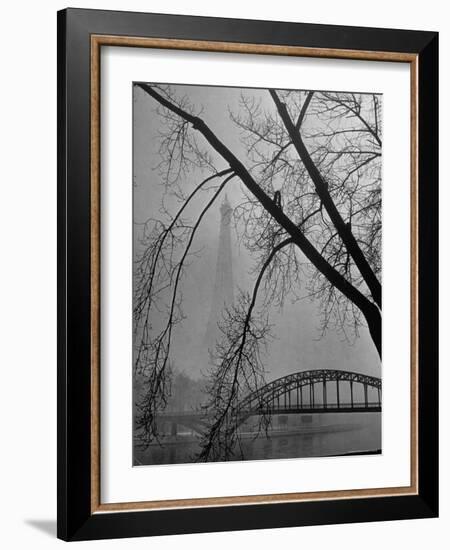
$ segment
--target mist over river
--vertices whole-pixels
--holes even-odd
[[[381,413],[338,413],[283,415],[273,415],[271,426],[267,434],[263,431],[259,433],[256,429],[256,422],[246,422],[240,431],[240,446],[232,460],[254,460],[334,456],[358,453],[379,453],[382,447],[381,436]],[[161,444],[153,444],[146,448],[135,446],[134,466],[157,464],[176,464],[193,462],[200,449],[200,438],[194,431],[185,429],[178,431],[177,435],[168,435],[161,439]]]

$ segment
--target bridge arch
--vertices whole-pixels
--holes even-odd
[[[248,395],[240,401],[236,408],[236,414],[247,416],[253,414],[272,413],[270,414],[309,411],[319,412],[324,411],[330,412],[339,411],[345,412],[366,411],[381,412],[381,392],[382,386],[381,379],[355,372],[338,370],[318,369],[297,372],[274,380]],[[363,388],[363,400],[358,400],[355,395],[355,384]],[[341,398],[343,384],[348,385],[349,400],[345,401]],[[334,384],[335,401],[331,403],[328,397],[328,391],[331,384]],[[321,400],[317,400],[315,388],[318,384],[322,387]],[[369,390],[374,391],[376,399],[371,401],[369,397]]]
[[[273,380],[245,397],[240,401],[230,414],[235,417],[237,427],[253,415],[330,413],[339,412],[345,413],[358,412],[381,412],[381,394],[382,384],[381,379],[355,372],[338,370],[319,369],[298,372]],[[184,426],[200,434],[204,431],[208,418],[208,414],[200,409],[191,411],[164,412],[159,415],[159,419],[177,425]],[[363,387],[363,399],[359,401],[354,390],[356,385]],[[329,400],[329,385],[335,385],[335,402]],[[322,388],[320,400],[314,390],[317,385]],[[375,393],[375,401],[369,400],[369,388]],[[344,391],[345,385],[349,396],[345,402]]]

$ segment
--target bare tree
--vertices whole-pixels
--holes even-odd
[[[256,259],[255,284],[252,294],[241,293],[236,302],[225,312],[210,374],[209,391],[210,426],[202,441],[202,461],[230,457],[236,444],[239,399],[265,381],[261,350],[270,335],[269,318],[262,312],[271,304],[282,306],[286,296],[298,293],[301,279],[307,279],[308,295],[320,301],[322,314],[321,327],[323,332],[332,326],[346,337],[357,335],[360,325],[366,325],[381,359],[381,150],[382,144],[381,103],[377,95],[327,92],[267,90],[272,109],[248,92],[242,92],[238,113],[228,113],[240,134],[247,155],[243,161],[221,141],[186,97],[178,97],[172,87],[139,83],[138,87],[150,97],[166,127],[160,141],[160,171],[165,189],[179,200],[180,208],[175,215],[165,212],[171,221],[168,225],[158,220],[148,220],[144,233],[144,252],[136,264],[135,327],[135,374],[142,376],[145,386],[139,406],[139,426],[148,441],[157,436],[155,416],[165,406],[170,378],[170,351],[173,327],[184,319],[180,282],[195,251],[192,243],[205,215],[227,185],[243,184],[244,197],[233,213],[243,243]],[[189,194],[183,186],[185,176],[194,166],[205,172],[206,176]],[[161,327],[150,326],[154,308],[164,311],[166,320]],[[185,214],[194,202],[202,205],[192,220]],[[256,308],[258,295],[264,308]]]

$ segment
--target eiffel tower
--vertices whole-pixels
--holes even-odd
[[[225,307],[230,307],[233,302],[233,275],[232,266],[231,233],[230,227],[231,221],[231,217],[233,210],[228,200],[226,195],[220,209],[221,216],[218,247],[215,280],[211,301],[211,308],[204,340],[204,344],[206,348],[212,350],[219,335],[218,323],[222,320]]]

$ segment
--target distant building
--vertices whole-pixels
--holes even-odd
[[[212,291],[211,308],[204,339],[204,346],[208,349],[212,350],[218,337],[220,336],[218,325],[222,319],[226,307],[230,307],[233,303],[234,298],[233,291],[233,275],[231,241],[231,218],[233,210],[226,195],[220,209],[221,217],[217,253],[216,272],[214,286]]]

